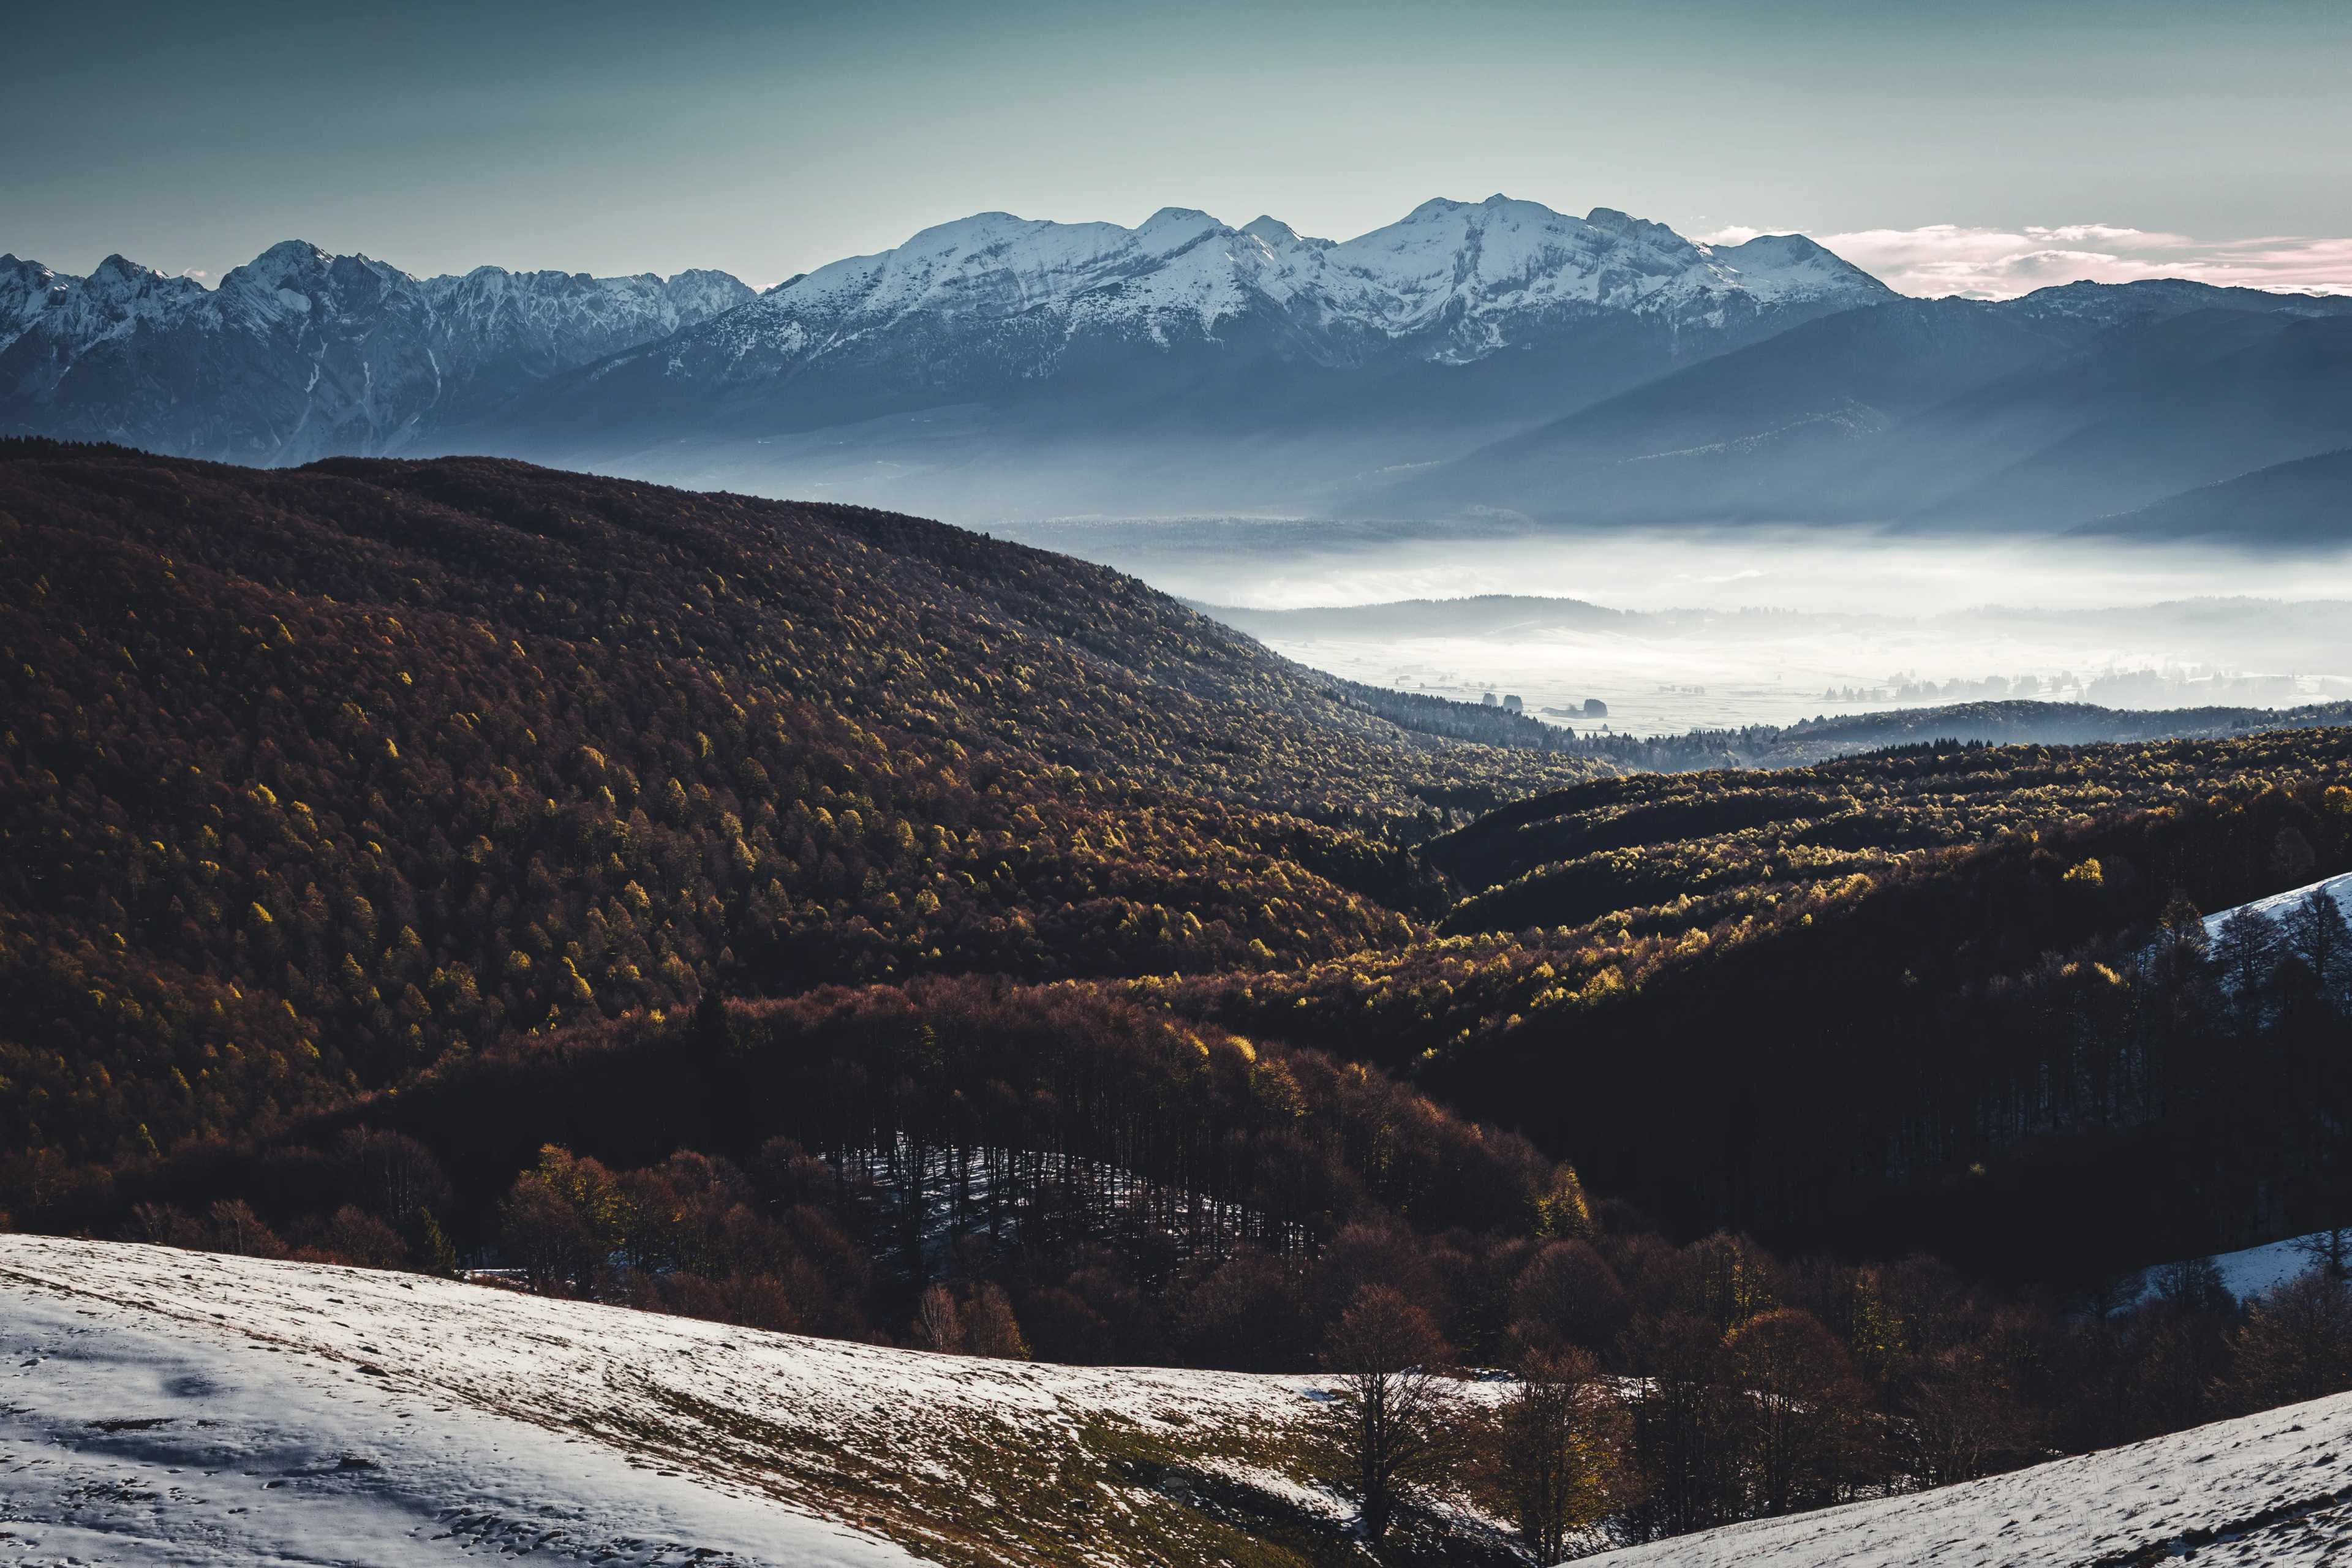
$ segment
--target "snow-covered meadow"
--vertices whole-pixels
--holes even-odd
[[[752,1331],[397,1273],[268,1261],[157,1247],[0,1235],[0,1563],[425,1563],[511,1551],[593,1563],[887,1564],[1026,1561],[1040,1548],[1095,1539],[1107,1563],[1127,1537],[1215,1555],[1217,1532],[1236,1511],[1327,1517],[1345,1511],[1278,1458],[1315,1392],[1310,1380],[1168,1370],[1075,1368],[939,1356]]]
[[[595,1564],[831,1565],[1226,1560],[1251,1537],[1342,1542],[1349,1509],[1316,1482],[1297,1439],[1321,1390],[1316,1378],[980,1361],[769,1333],[426,1278],[127,1245],[0,1235],[0,1564],[422,1564],[509,1553]],[[1789,1568],[2127,1564],[2186,1556],[2214,1564],[2331,1561],[2352,1552],[2352,1394],[1963,1485],[1662,1542],[1599,1558],[1607,1564]]]

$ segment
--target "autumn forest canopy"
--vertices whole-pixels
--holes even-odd
[[[2083,1314],[2085,1297],[2126,1268],[2338,1224],[2352,1211],[2352,940],[2318,903],[2207,931],[2201,916],[2352,869],[2352,730],[2324,727],[2084,747],[1924,742],[1786,771],[1633,772],[1623,755],[1538,742],[1475,710],[1325,678],[1111,570],[892,513],[680,491],[488,459],[341,460],[261,472],[88,446],[12,441],[0,459],[0,1225],[439,1271],[490,1264],[528,1286],[746,1323],[982,1353],[1287,1370],[1384,1333],[1448,1357],[1650,1378],[1609,1443],[1634,1457],[1611,1503],[1659,1534],[2142,1436],[2352,1378],[2352,1331],[2336,1363],[2280,1362],[2284,1329],[2189,1278],[2136,1312]],[[1779,1378],[1802,1429],[1763,1431],[1732,1389]]]

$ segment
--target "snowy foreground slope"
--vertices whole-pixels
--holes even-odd
[[[2352,1562],[2352,1394],[2342,1394],[1937,1490],[1735,1526],[1618,1552],[1588,1561],[1615,1568],[1649,1564],[1690,1568],[2122,1568],[2183,1558],[2210,1566]]]
[[[1306,1380],[1175,1371],[1050,1367],[936,1356],[750,1331],[394,1273],[282,1263],[137,1246],[0,1234],[0,1563],[427,1563],[530,1550],[537,1561],[602,1563],[880,1566],[917,1562],[1020,1563],[1085,1542],[1094,1561],[1119,1562],[1121,1544],[1152,1542],[1163,1560],[1211,1560],[1234,1521],[1329,1514],[1329,1500],[1258,1463],[1263,1446],[1308,1408]]]

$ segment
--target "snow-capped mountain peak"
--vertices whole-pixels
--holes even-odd
[[[755,297],[740,280],[712,271],[612,279],[483,268],[460,277],[420,278],[362,255],[336,256],[308,241],[285,239],[224,275],[216,289],[111,255],[85,278],[64,277],[12,257],[0,261],[0,427],[128,441],[241,460],[295,461],[335,452],[403,450],[437,423],[509,398],[527,383],[698,324]]]
[[[1790,234],[1760,236],[1736,246],[1701,246],[1696,247],[1729,277],[1759,298],[1775,299],[1807,290],[1882,287],[1875,279],[1805,236]]]
[[[32,322],[59,301],[67,286],[46,266],[8,254],[0,256],[0,349],[4,349]]]
[[[671,442],[741,455],[746,474],[781,462],[841,465],[808,484],[865,486],[876,473],[956,471],[977,451],[1049,490],[1051,474],[995,429],[1054,430],[1074,451],[1106,439],[1104,472],[1223,475],[1196,489],[1219,506],[1244,446],[1258,453],[1248,504],[1349,484],[1400,459],[1441,460],[1663,373],[1827,313],[1890,298],[1884,287],[1807,241],[1786,236],[1714,248],[1609,207],[1577,216],[1498,193],[1478,201],[1433,198],[1395,222],[1344,240],[1308,237],[1269,214],[1236,229],[1199,208],[1165,205],[1135,224],[1045,221],[989,210],[923,229],[893,248],[831,262],[759,294],[721,272],[605,277],[491,267],[432,278],[294,238],[274,244],[209,288],[116,258],[79,279],[21,260],[0,264],[0,430],[125,441],[175,453],[259,464],[463,448],[606,467]],[[850,426],[856,434],[811,446],[807,433]]]
[[[107,257],[88,277],[53,279],[46,309],[22,324],[20,338],[53,322],[74,339],[93,341],[115,338],[142,323],[163,323],[178,318],[200,305],[207,292],[199,282],[137,264],[118,254]]]
[[[1336,243],[1328,239],[1302,237],[1289,225],[1269,216],[1263,215],[1242,227],[1239,232],[1257,239],[1271,250],[1280,252],[1299,247],[1328,249]]]
[[[1162,207],[1132,229],[1110,223],[1062,224],[989,212],[922,230],[896,249],[837,262],[767,293],[758,309],[711,327],[730,376],[846,357],[871,363],[884,334],[915,331],[927,342],[977,331],[974,323],[1018,321],[1032,355],[1050,356],[1077,335],[1109,335],[1169,346],[1177,336],[1218,338],[1228,322],[1277,317],[1307,334],[1298,352],[1331,363],[1354,362],[1369,344],[1392,344],[1415,357],[1460,363],[1520,342],[1563,310],[1721,319],[1724,310],[1809,301],[1866,303],[1888,292],[1856,268],[1762,244],[1734,265],[1664,226],[1602,207],[1581,219],[1499,194],[1475,203],[1440,198],[1423,203],[1400,221],[1344,242],[1307,239],[1269,215],[1236,230],[1193,208]]]
[[[265,282],[274,287],[294,278],[314,275],[331,267],[336,258],[310,242],[290,239],[275,243],[244,266],[231,270],[223,280],[242,275],[249,281]],[[365,265],[366,258],[354,257],[356,260]]]
[[[1617,209],[1597,206],[1589,211],[1584,220],[1588,226],[1633,240],[1671,247],[1685,247],[1690,243],[1667,226],[1647,220],[1637,219]]]

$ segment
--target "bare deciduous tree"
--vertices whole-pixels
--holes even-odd
[[[1745,1392],[1749,1427],[1754,1506],[1769,1516],[1842,1500],[1853,1468],[1864,1392],[1843,1348],[1810,1312],[1780,1308],[1743,1324],[1727,1341],[1732,1373]]]
[[[1445,1451],[1453,1385],[1444,1370],[1451,1352],[1430,1316],[1391,1288],[1367,1284],[1331,1331],[1323,1353],[1324,1365],[1338,1377],[1326,1410],[1326,1423],[1360,1493],[1363,1532],[1375,1543],[1387,1533],[1400,1487],[1435,1469]]]
[[[2244,1409],[2257,1410],[2318,1397],[2352,1386],[2352,1288],[2323,1268],[2315,1268],[2270,1290],[2253,1304],[2237,1343],[2235,1388]]]
[[[1483,1428],[1473,1476],[1480,1489],[1517,1523],[1528,1550],[1538,1563],[1551,1563],[1566,1558],[1575,1535],[1628,1501],[1631,1477],[1621,1458],[1629,1440],[1626,1412],[1589,1352],[1570,1347],[1555,1352],[1531,1352],[1521,1362],[1519,1380]]]
[[[946,1353],[961,1353],[966,1349],[962,1320],[952,1296],[945,1285],[934,1283],[924,1291],[919,1300],[914,1323],[914,1340],[919,1349]]]
[[[2340,1005],[2347,994],[2347,981],[2352,981],[2352,931],[2334,896],[2325,887],[2314,889],[2305,898],[2289,908],[2281,921],[2286,948],[2309,969],[2323,996]]]
[[[975,1290],[965,1321],[965,1348],[973,1355],[1001,1359],[1028,1360],[1032,1352],[1003,1289],[993,1283],[983,1283]]]

